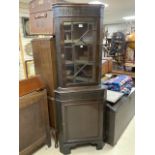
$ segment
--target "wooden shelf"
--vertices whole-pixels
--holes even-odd
[[[77,80],[79,80],[85,82],[92,82],[94,81],[90,78],[78,77],[74,78]]]
[[[67,26],[71,26],[72,22],[64,22],[64,24],[62,25]]]
[[[75,64],[81,64],[94,65],[94,62],[89,61],[85,60],[77,60],[76,59]],[[75,63],[72,61],[67,60],[66,62],[65,60],[65,65],[73,65]]]
[[[77,64],[81,64],[94,65],[94,62],[86,60],[76,60],[75,63]]]
[[[65,32],[68,33],[66,32],[70,33],[73,31],[69,30],[64,30],[64,32]]]
[[[73,65],[74,64],[73,61],[68,60],[64,62],[66,63],[64,64],[69,65]]]
[[[78,45],[89,46],[87,45],[94,43],[91,41],[85,41],[84,40],[85,44],[80,40],[78,39],[74,39],[76,40],[64,40],[64,44],[70,43],[72,44],[76,44],[73,46],[80,46]],[[66,45],[64,45],[64,46],[65,46]]]
[[[114,75],[118,75],[123,74],[128,75],[134,78],[135,78],[135,73],[133,72],[124,71],[120,70],[112,70],[112,74]]]
[[[64,43],[75,43],[81,40],[78,39],[76,40],[64,40]]]
[[[125,63],[124,66],[129,67],[135,67],[135,64],[133,63]]]
[[[77,80],[85,82],[92,82],[94,81],[90,78],[87,78],[79,76],[75,77],[75,80]],[[72,80],[73,80],[73,76],[67,76],[67,79]]]
[[[115,40],[115,43],[123,43],[123,41]]]
[[[72,80],[73,80],[73,76],[71,75],[67,75],[67,79]]]

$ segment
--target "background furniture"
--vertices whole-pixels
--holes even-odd
[[[50,121],[50,125],[52,129],[52,133],[56,142],[56,147],[58,146],[57,142],[58,142],[57,128],[56,123],[55,104],[55,95],[54,90],[55,90],[57,85],[56,82],[56,67],[55,48],[55,38],[51,37],[48,37],[44,38],[36,39],[32,40],[32,44],[34,61],[36,74],[38,74],[40,75],[42,80],[43,80],[47,90],[48,100],[49,117]]]
[[[105,142],[106,142],[113,146],[117,143],[123,133],[130,121],[133,117],[135,113],[135,93],[134,91],[131,95],[122,97],[121,99],[114,104],[107,102],[106,107],[106,126],[105,124],[106,130],[106,138]]]
[[[105,89],[100,86],[101,72],[101,53],[102,45],[101,47],[103,24],[103,5],[97,5],[65,3],[53,4],[54,25],[56,40],[57,80],[57,89],[55,90],[56,98],[57,119],[59,135],[60,152],[64,154],[69,154],[71,148],[78,145],[89,144],[95,144],[98,149],[102,149],[104,144],[103,139],[103,134],[105,134],[103,130],[104,114],[105,101],[104,100],[106,94]]]
[[[37,34],[52,35],[54,34],[53,21],[53,17],[52,4],[54,3],[61,2],[65,2],[62,0],[32,0],[32,2],[31,0],[29,4],[30,20],[30,30],[31,34]]]
[[[29,79],[20,81],[19,86],[20,97],[19,100],[19,141],[19,149],[20,155],[29,155],[35,151],[43,145],[47,144],[49,148],[51,145],[51,139],[49,127],[48,113],[47,102],[47,96],[46,91],[44,88],[44,86],[38,77],[34,77]]]
[[[27,75],[26,74],[26,65],[24,59],[24,51],[22,42],[21,33],[20,31],[19,34],[19,52],[20,56],[20,60],[19,64],[20,62],[19,67],[20,71],[22,66],[23,69],[23,76],[25,79]],[[21,77],[21,72],[20,74],[20,79]]]
[[[112,67],[113,65],[112,60],[113,62],[112,57],[103,57],[102,60],[102,76],[108,73],[111,73],[112,71]]]
[[[26,72],[26,77],[28,78],[34,76],[35,76],[34,62],[33,60],[25,60]]]

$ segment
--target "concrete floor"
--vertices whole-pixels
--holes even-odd
[[[106,144],[103,148],[102,150],[96,150],[96,147],[90,146],[78,147],[74,149],[71,150],[71,155],[135,155],[135,138],[134,140],[135,134],[135,129],[134,131],[135,124],[135,120],[133,119],[128,126],[118,142],[114,147],[109,146],[111,145]],[[57,149],[54,148],[54,143],[52,140],[52,146],[53,147],[49,148],[46,146],[43,147],[35,153],[32,155],[63,155],[59,152],[59,148]]]

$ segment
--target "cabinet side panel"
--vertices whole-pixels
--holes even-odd
[[[102,120],[100,116],[103,113],[100,108],[104,106],[100,106],[102,101],[101,102],[99,101],[73,101],[73,103],[67,104],[63,106],[63,122],[64,128],[64,140],[69,142],[74,141],[79,141],[93,139],[98,139],[100,136],[100,129],[102,122]]]
[[[55,42],[51,40],[43,40],[37,39],[39,40],[33,40],[32,42],[33,54],[35,66],[36,74],[40,74],[46,86],[48,95],[53,96],[54,96],[54,90],[56,86],[56,80],[55,73],[56,75],[55,62]]]

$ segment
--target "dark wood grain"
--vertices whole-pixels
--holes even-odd
[[[96,145],[97,149],[102,148],[104,144],[103,139],[103,135],[105,135],[105,131],[103,130],[104,126],[103,124],[105,119],[104,117],[106,92],[105,88],[101,88],[100,86],[94,86],[94,90],[92,86],[89,90],[86,86],[86,88],[76,88],[76,92],[75,90],[67,89],[66,90],[60,89],[56,90],[57,113],[59,132],[60,153],[69,154],[71,149],[72,148],[80,145],[87,144],[92,144]]]
[[[75,147],[79,145],[90,144],[96,145],[96,149],[102,149],[104,144],[103,140],[103,136],[105,133],[103,129],[104,125],[104,116],[105,104],[106,90],[100,86],[101,72],[101,57],[102,52],[101,47],[103,35],[103,5],[97,5],[65,3],[60,3],[58,4],[54,4],[53,6],[54,26],[56,38],[56,45],[57,87],[58,87],[55,91],[57,120],[60,149],[60,152],[64,154],[68,154],[71,152],[71,148]],[[81,60],[78,55],[82,50],[80,52],[80,48],[77,48],[77,41],[73,41],[77,39],[81,41],[81,37],[82,37],[87,40],[83,40],[86,47],[83,52],[87,54],[82,54],[83,58],[81,59],[85,61],[81,63],[87,63],[94,62],[90,64],[93,68],[91,73],[84,71],[82,73],[94,80],[81,83],[74,78],[69,84],[68,81],[68,74],[70,75],[70,70],[68,73],[66,67],[68,62],[74,65],[74,75],[71,70],[71,73],[74,77],[78,75],[77,70],[77,64],[76,60]],[[67,53],[71,51],[72,53],[71,59],[66,56],[66,52]],[[69,45],[65,42],[70,40],[72,45]],[[65,50],[66,46],[69,46],[70,50]],[[89,58],[92,50],[92,56],[91,61]],[[88,35],[88,33],[90,30],[92,35]],[[88,36],[84,38],[85,32]],[[81,24],[76,27],[76,23]],[[69,36],[65,34],[69,32]],[[72,26],[67,27],[68,24]],[[88,43],[85,42],[88,40]]]

